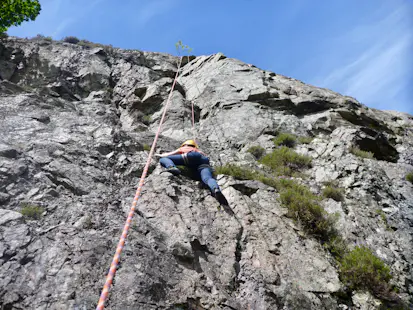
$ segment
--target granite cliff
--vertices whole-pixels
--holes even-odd
[[[191,136],[191,101],[195,106],[196,128],[201,149],[210,155],[217,172],[217,179],[231,206],[223,209],[198,180],[184,175],[177,177],[164,173],[154,157],[105,309],[369,309],[411,307],[413,292],[413,185],[405,178],[413,169],[413,116],[403,113],[371,109],[352,98],[249,65],[218,53],[211,56],[185,57],[156,152],[173,150]],[[177,68],[178,58],[167,54],[117,49],[93,44],[73,44],[42,39],[29,40],[9,37],[0,42],[0,309],[91,309],[95,308],[128,211]],[[391,278],[383,288],[350,287],[340,264],[345,254],[336,252],[338,245],[331,246],[333,238],[346,246],[348,252],[363,245],[389,268]],[[293,203],[294,188],[315,207],[310,219],[303,216]],[[277,151],[282,150],[288,154],[280,164]],[[307,159],[303,166],[288,156]],[[328,228],[319,226],[320,217]]]

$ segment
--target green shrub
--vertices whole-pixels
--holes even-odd
[[[145,115],[143,116],[142,117],[142,123],[146,124],[144,125],[149,125],[152,121],[152,116],[150,115]]]
[[[237,179],[244,180],[256,180],[257,177],[259,173],[257,171],[247,168],[239,166],[232,164],[225,164],[227,165],[219,166],[215,167],[215,174],[222,174],[229,175]]]
[[[298,138],[298,142],[301,144],[309,144],[311,143],[313,139],[312,137],[307,137],[301,136],[299,137]]]
[[[272,177],[268,177],[263,174],[258,174],[255,180],[262,182],[262,183],[274,188],[277,188],[279,185],[279,180]]]
[[[391,278],[389,266],[388,268],[383,261],[373,254],[369,248],[362,246],[361,247],[357,247],[346,254],[340,261],[340,275],[342,282],[352,290],[364,289],[369,291],[375,295],[381,295],[385,292],[388,292],[390,287],[388,283]]]
[[[275,145],[280,146],[285,146],[291,148],[295,146],[297,141],[297,137],[295,135],[287,133],[281,133],[277,135],[277,136],[273,141]]]
[[[325,243],[325,247],[335,256],[343,256],[346,251],[346,246],[344,241],[338,236],[338,232],[335,230],[334,225],[337,219],[337,215],[329,215],[319,204],[320,198],[315,195],[305,186],[300,184],[293,180],[281,178],[270,177],[259,171],[231,164],[215,167],[215,173],[229,175],[237,179],[246,180],[255,180],[277,189],[280,194],[280,198],[281,202],[288,210],[287,216],[292,218],[303,226],[305,230],[321,240]]]
[[[337,234],[334,228],[335,218],[327,213],[319,204],[319,198],[312,193],[306,186],[297,183],[291,180],[280,180],[280,184],[279,188],[280,192],[280,198],[283,205],[287,207],[289,216],[302,224],[306,231],[314,235],[323,241],[327,241]]]
[[[72,36],[68,36],[64,38],[63,41],[67,43],[74,44],[80,43],[79,42],[80,40],[76,37]]]
[[[225,164],[227,165],[219,166],[215,167],[214,172],[215,175],[219,174],[223,174],[231,176],[237,179],[244,180],[254,180],[259,181],[269,186],[276,188],[279,184],[278,180],[272,177],[267,176],[261,172],[249,168],[238,166],[231,164]]]
[[[302,168],[311,167],[311,158],[307,156],[299,154],[285,146],[283,146],[274,150],[269,154],[266,155],[262,158],[260,160],[261,163],[269,167],[278,175],[282,175],[291,176],[295,172]]]
[[[385,225],[386,226],[386,230],[390,231],[394,231],[393,230],[389,224],[386,216],[383,210],[379,209],[376,209],[376,213],[378,214]]]
[[[344,239],[341,236],[337,235],[335,236],[331,236],[331,238],[324,245],[327,250],[335,257],[339,259],[342,259],[348,252],[347,244]]]
[[[323,184],[324,186],[329,187],[338,187],[339,185],[338,181],[336,180],[331,180],[329,181],[324,181]]]
[[[30,40],[41,40],[45,38],[45,36],[41,34],[37,34],[36,36],[31,38]]]
[[[361,150],[357,147],[352,147],[350,150],[351,153],[357,156],[362,158],[366,158],[370,159],[374,158],[374,154],[371,152]]]
[[[104,45],[99,43],[96,43],[86,40],[83,39],[81,40],[77,43],[78,45],[87,47],[91,48],[102,47],[100,48],[105,48],[108,47]]]
[[[53,40],[52,37],[48,36],[47,37],[41,34],[38,34],[34,37],[30,39],[33,40],[44,40],[51,41]]]
[[[326,198],[330,198],[336,201],[343,201],[344,199],[343,190],[339,188],[330,186],[328,186],[324,188],[323,192],[323,196]]]
[[[41,206],[26,204],[24,204],[20,212],[25,218],[34,219],[40,219],[42,214],[44,211],[44,210]]]
[[[81,39],[83,40],[79,40],[79,42],[77,44],[81,46],[91,47],[95,47],[95,44],[92,42],[87,40]]]
[[[413,171],[409,173],[406,175],[406,180],[413,184]]]
[[[387,223],[387,219],[384,212],[382,212],[384,211],[380,209],[376,209],[376,213],[380,216],[383,221]]]
[[[77,44],[81,46],[88,47],[93,47],[92,44],[92,42],[82,39],[83,40],[80,40]]]
[[[264,155],[265,155],[265,149],[263,147],[259,146],[252,146],[246,151],[250,153],[258,160]]]
[[[147,144],[143,144],[143,149],[146,151],[150,151],[151,147],[151,146]]]
[[[6,0],[2,0],[0,3],[0,32],[4,32],[12,26],[17,26],[21,25],[24,21],[28,21],[30,20],[34,21],[39,14],[41,10],[41,6],[38,0],[15,0],[11,1]]]

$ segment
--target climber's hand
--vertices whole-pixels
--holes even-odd
[[[155,157],[163,157],[162,154],[156,153],[158,154],[154,154]]]

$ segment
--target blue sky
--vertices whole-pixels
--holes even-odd
[[[386,110],[394,110],[413,113],[413,0],[407,0],[234,0],[211,0],[207,1],[181,0],[40,0],[43,9],[35,22],[27,22],[18,27],[9,28],[9,36],[30,37],[41,34],[58,39],[69,35],[95,42],[112,45],[116,47],[176,54],[175,43],[179,40],[193,48],[193,54],[202,55],[221,52],[230,57],[239,59],[263,69],[295,78],[316,86],[329,88],[342,94],[351,96],[370,107]]]

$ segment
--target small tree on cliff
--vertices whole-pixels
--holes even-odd
[[[35,20],[39,14],[41,9],[41,6],[38,0],[0,0],[0,33],[7,31],[8,28],[12,26],[16,26],[20,25],[23,21]]]

